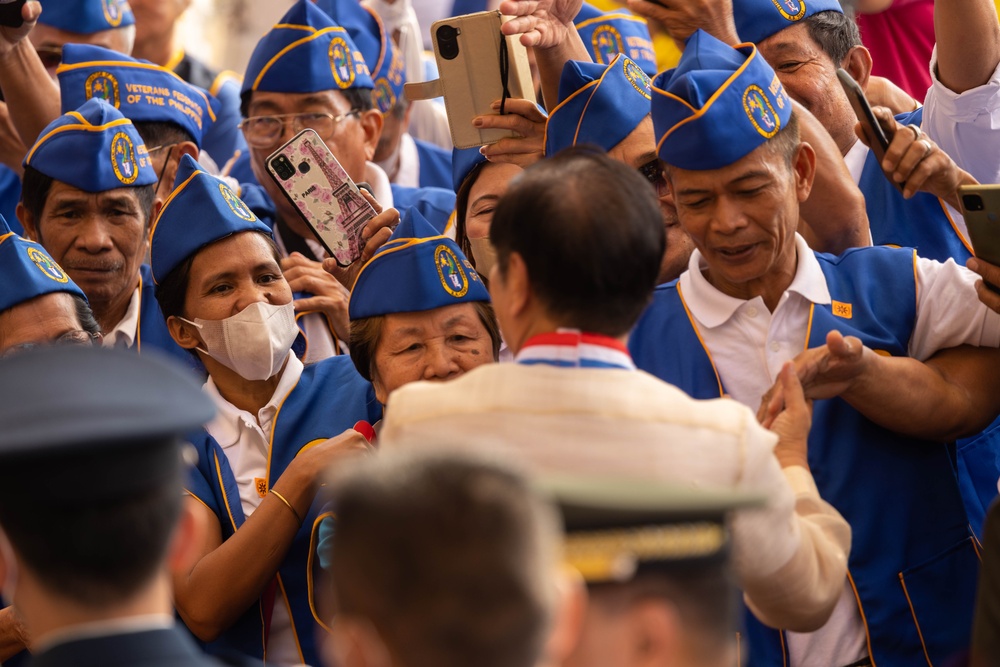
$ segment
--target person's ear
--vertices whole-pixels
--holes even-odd
[[[359,121],[365,133],[364,146],[366,160],[370,161],[373,159],[382,131],[384,120],[382,113],[375,109],[371,109],[360,113],[359,117]]]
[[[586,586],[579,573],[569,568],[560,568],[555,577],[556,597],[552,630],[545,646],[543,664],[548,665],[559,665],[564,663],[577,645],[581,637],[586,616],[588,600]]]
[[[18,202],[14,213],[24,229],[26,238],[40,243],[36,221],[34,215],[26,208],[22,202]]]
[[[867,90],[868,85],[872,70],[873,61],[870,53],[866,47],[859,45],[851,48],[841,64],[841,65],[858,83],[862,90]]]
[[[629,616],[627,626],[630,632],[628,652],[632,659],[630,664],[640,667],[657,667],[663,665],[686,664],[685,648],[683,627],[678,613],[673,604],[662,598],[640,599],[632,604],[627,612]]]
[[[508,256],[505,271],[501,271],[504,287],[506,304],[510,315],[518,316],[524,313],[530,305],[532,292],[526,263],[521,255],[516,252],[511,252]]]
[[[204,508],[198,503],[190,502],[186,496],[183,501],[181,513],[169,547],[167,564],[171,574],[181,572],[190,572],[201,555],[208,529],[208,520]]]
[[[169,333],[176,343],[181,347],[185,349],[194,349],[202,345],[202,341],[196,332],[198,328],[177,316],[169,316],[166,321]]]
[[[796,154],[794,158],[793,167],[795,178],[795,187],[797,199],[800,204],[807,200],[812,188],[816,172],[816,152],[809,143],[801,142],[796,150]]]
[[[387,405],[388,395],[382,382],[378,372],[372,363],[373,367],[371,371],[371,381],[375,394],[376,398],[383,406]]]

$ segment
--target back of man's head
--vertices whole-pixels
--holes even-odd
[[[337,616],[333,624],[351,624],[351,619],[370,623],[394,659],[393,664],[414,667],[532,667],[540,659],[555,601],[554,572],[558,531],[554,510],[539,499],[519,475],[491,464],[457,458],[452,455],[370,461],[334,484],[333,505],[337,523],[332,542],[331,570]]]
[[[532,292],[559,325],[612,336],[625,335],[645,308],[655,285],[666,242],[661,213],[654,191],[638,172],[596,150],[584,147],[566,150],[529,168],[513,183],[495,211],[489,236],[498,253],[498,267],[503,276],[512,252],[524,259]]]

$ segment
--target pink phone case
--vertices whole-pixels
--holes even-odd
[[[315,131],[306,128],[266,159],[266,167],[268,172],[338,264],[345,266],[357,260],[362,253],[361,231],[367,221],[377,214]]]

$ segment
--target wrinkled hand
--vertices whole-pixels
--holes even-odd
[[[18,43],[25,39],[34,27],[42,11],[41,4],[36,0],[29,0],[22,8],[22,16],[24,23],[19,27],[15,28],[7,26],[0,26],[0,58],[9,53]]]
[[[1000,294],[990,289],[985,283],[989,283],[1000,288],[1000,267],[997,266],[978,258],[970,258],[966,264],[967,268],[981,276],[983,280],[976,282],[976,288],[977,294],[981,302],[994,311],[1000,313]]]
[[[27,152],[27,148],[21,139],[10,117],[8,105],[4,102],[0,102],[0,162],[22,176],[23,172],[22,162]]]
[[[780,437],[775,449],[775,454],[782,467],[796,465],[808,468],[808,438],[811,426],[812,410],[812,401],[806,399],[793,362],[787,362],[782,369],[774,387],[779,387],[783,405],[778,406],[776,414],[768,419],[764,425]]]
[[[731,45],[740,44],[733,17],[732,0],[666,0],[662,3],[648,0],[628,0],[628,8],[636,14],[659,22],[679,47],[683,48],[685,41],[699,28],[704,30],[721,41]]]
[[[333,258],[325,259],[322,264],[323,269],[335,278],[348,290],[352,289],[362,267],[390,237],[400,218],[399,212],[395,208],[384,209],[367,190],[361,189],[362,196],[366,198],[376,211],[377,215],[367,222],[361,233],[361,238],[365,243],[361,257],[347,267],[340,267]]]
[[[293,460],[293,465],[302,466],[314,484],[318,482],[330,466],[342,461],[353,459],[372,453],[374,450],[363,435],[353,429],[348,429],[339,435],[312,446],[300,452]]]
[[[490,162],[507,163],[527,167],[544,157],[544,140],[546,117],[532,101],[521,99],[508,99],[505,106],[506,115],[493,114],[474,117],[473,126],[482,129],[497,129],[512,130],[521,136],[517,138],[505,138],[492,145],[484,146],[480,151]],[[499,112],[500,104],[498,100],[491,105],[495,111]]]
[[[324,270],[322,263],[307,258],[299,253],[295,252],[281,261],[281,266],[284,276],[293,292],[308,292],[314,296],[295,300],[293,304],[297,313],[312,312],[320,312],[325,315],[337,338],[342,341],[349,340],[350,326],[348,311],[350,291],[328,272]]]
[[[845,337],[834,329],[827,336],[825,345],[809,349],[801,353],[791,362],[807,399],[816,400],[831,398],[840,395],[849,389],[865,370],[873,352],[864,347],[860,340],[854,336]],[[757,416],[759,422],[766,426],[772,424],[785,405],[784,387],[779,381],[764,395]]]
[[[884,107],[875,107],[873,111],[890,142],[881,166],[888,177],[898,184],[905,183],[903,197],[910,198],[920,191],[928,192],[953,204],[955,208],[959,208],[957,192],[958,185],[969,182],[970,176],[956,165],[953,160],[921,131],[911,126],[905,126],[896,121],[890,110]],[[866,145],[870,145],[859,123],[855,127],[855,132]]]
[[[520,35],[520,42],[525,46],[543,49],[560,46],[575,29],[573,21],[582,6],[582,0],[503,0],[499,6],[499,11],[504,15],[512,18],[501,26],[501,31],[507,36]]]

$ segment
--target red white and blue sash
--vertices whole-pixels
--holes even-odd
[[[618,340],[604,335],[585,333],[575,330],[561,329],[556,332],[537,335],[527,341],[515,358],[516,363],[528,365],[536,365],[540,364],[568,368],[608,368],[632,370],[636,368],[625,345]]]

